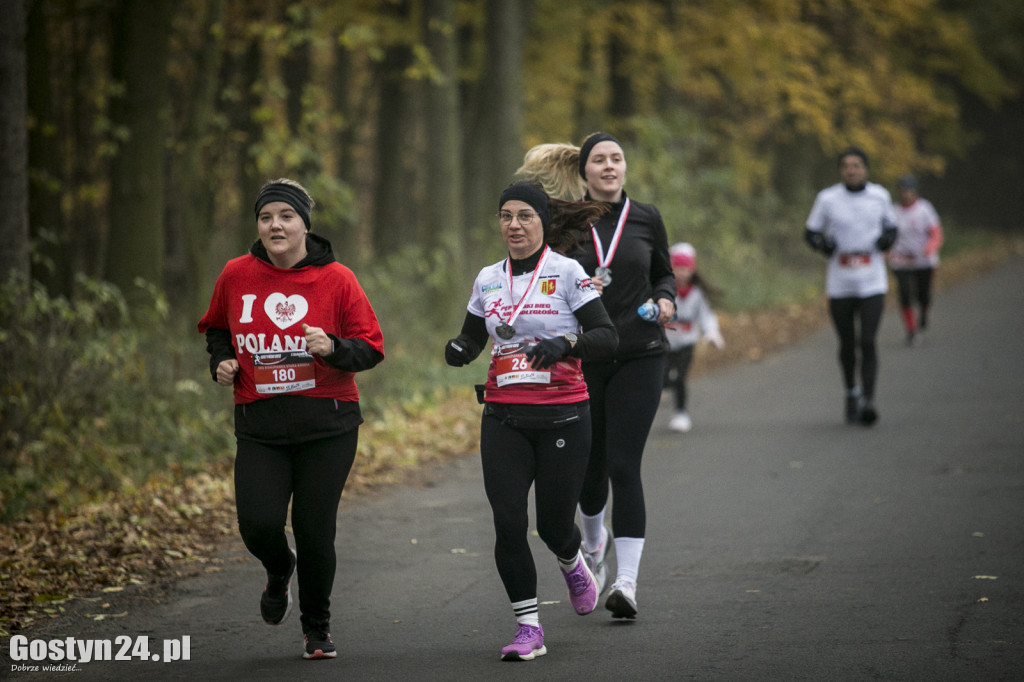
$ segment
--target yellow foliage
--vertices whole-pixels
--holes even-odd
[[[845,0],[693,0],[673,2],[609,2],[575,3],[562,0],[538,0],[528,53],[527,145],[572,138],[578,112],[604,111],[617,94],[609,91],[612,73],[628,75],[636,114],[664,113],[665,101],[675,102],[700,117],[717,138],[718,161],[732,164],[742,184],[759,184],[769,181],[780,153],[801,139],[812,138],[826,156],[853,142],[862,146],[886,169],[941,171],[943,157],[961,150],[965,138],[957,133],[959,112],[951,91],[939,84],[957,81],[990,103],[1011,93],[1008,83],[984,57],[965,17],[943,8],[937,0],[864,0],[855,4]],[[613,38],[626,46],[617,63],[610,63]],[[929,139],[942,146],[930,149],[923,141]]]

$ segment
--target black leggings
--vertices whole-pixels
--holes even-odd
[[[580,408],[580,421],[563,427],[550,429],[526,429],[509,427],[496,416],[484,414],[481,424],[481,458],[485,491],[492,510],[495,533],[494,557],[499,574],[511,603],[535,598],[537,594],[537,571],[528,541],[528,498],[531,485],[535,488],[536,524],[539,537],[557,557],[568,560],[577,555],[583,537],[575,522],[575,513],[590,447],[591,431],[589,410]]]
[[[900,307],[905,309],[910,307],[916,302],[919,307],[918,325],[923,328],[927,325],[927,312],[931,302],[931,293],[934,268],[922,268],[911,270],[893,270],[897,282]]]
[[[862,392],[866,398],[873,399],[878,369],[876,337],[881,321],[884,308],[884,293],[873,296],[862,298],[850,297],[829,299],[829,311],[839,339],[839,360],[842,370],[844,384],[847,390],[853,389],[856,385],[857,348],[860,347]],[[859,340],[858,342],[857,323],[859,318]]]
[[[291,563],[285,529],[289,500],[292,505],[291,518],[296,550],[299,603],[302,622],[307,625],[323,623],[330,620],[330,599],[336,570],[335,537],[337,512],[343,488],[355,457],[358,438],[358,428],[342,435],[293,445],[273,446],[246,440],[238,440],[234,474],[239,531],[246,547],[272,575],[285,575]]]
[[[615,537],[644,538],[646,528],[646,511],[641,475],[641,465],[644,448],[659,405],[664,377],[665,354],[621,361],[584,363],[583,367],[591,404],[593,440],[580,506],[583,513],[589,516],[597,515],[607,505],[610,481],[614,502],[612,529]]]
[[[670,350],[667,354],[665,373],[664,386],[672,388],[674,392],[674,404],[677,411],[685,410],[687,402],[687,377],[694,355],[694,345],[687,345],[675,350]]]

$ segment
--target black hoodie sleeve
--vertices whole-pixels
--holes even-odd
[[[210,369],[212,378],[216,382],[217,378],[216,373],[218,365],[225,360],[237,358],[231,340],[231,335],[228,330],[213,328],[209,328],[205,333],[207,345],[207,351],[210,356]]]
[[[355,338],[341,339],[331,334],[327,334],[332,341],[334,349],[332,353],[324,357],[325,362],[342,371],[357,372],[371,369],[383,360],[383,355],[364,340]]]

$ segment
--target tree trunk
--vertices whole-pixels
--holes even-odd
[[[73,150],[69,152],[68,174],[64,192],[68,205],[66,233],[61,243],[64,253],[64,266],[69,287],[73,290],[75,275],[85,274],[91,277],[103,277],[109,236],[109,200],[104,195],[109,169],[107,154],[102,148],[108,147],[115,132],[98,133],[95,121],[107,119],[110,113],[107,97],[96,97],[97,92],[109,93],[110,85],[106,72],[112,69],[111,54],[101,57],[95,54],[94,43],[111,44],[111,17],[116,15],[116,5],[112,10],[105,4],[98,3],[87,11],[68,10],[73,25],[70,55],[72,62],[69,90],[74,94],[62,124],[73,140]]]
[[[34,122],[29,131],[28,150],[29,190],[28,194],[30,233],[35,245],[38,260],[32,264],[32,278],[41,281],[53,295],[70,294],[70,280],[67,268],[61,267],[62,255],[59,241],[63,226],[60,204],[61,180],[61,165],[57,131],[57,113],[52,90],[51,53],[48,42],[50,26],[44,11],[44,2],[37,1],[30,3],[27,38],[28,110]]]
[[[424,115],[427,140],[423,157],[425,192],[420,214],[423,230],[423,243],[443,249],[447,273],[464,274],[466,234],[463,212],[459,101],[457,85],[457,54],[454,23],[455,17],[453,0],[427,0],[424,4],[424,31],[425,43],[439,73],[437,78],[424,80]],[[450,291],[452,280],[446,277],[441,281],[435,281],[435,300],[441,302],[439,320],[446,314],[452,326],[459,324],[464,307],[464,302],[444,293]]]
[[[0,96],[0,207],[0,240],[3,244],[0,254],[0,279],[5,279],[12,274],[25,279],[30,275],[28,204],[28,172],[27,94],[25,45],[26,31],[26,9],[23,0],[5,3],[5,15],[0,24]]]
[[[196,77],[191,105],[182,134],[181,145],[182,152],[177,166],[179,191],[171,202],[178,207],[179,226],[176,231],[181,240],[182,271],[173,278],[180,284],[181,297],[176,303],[182,311],[188,313],[201,312],[209,301],[201,294],[216,275],[212,268],[209,250],[215,190],[210,184],[211,174],[207,172],[210,125],[216,110],[216,101],[221,63],[221,40],[217,37],[223,34],[218,29],[224,17],[225,0],[210,0],[203,32],[207,37],[197,58]]]
[[[489,245],[497,233],[495,215],[497,211],[496,203],[501,191],[511,180],[523,157],[523,121],[524,109],[523,50],[529,24],[530,4],[527,0],[488,0],[485,35],[487,50],[485,71],[480,82],[475,88],[470,108],[471,112],[464,149],[465,186],[466,190],[465,214],[468,225]]]
[[[164,255],[164,165],[169,118],[168,77],[169,34],[174,0],[153,0],[144,3],[126,0],[117,15],[120,20],[115,29],[112,69],[116,80],[124,84],[124,94],[113,109],[113,119],[126,130],[127,138],[111,165],[110,237],[107,258],[106,277],[130,296],[136,279],[141,278],[162,287]]]
[[[415,124],[415,115],[412,82],[403,75],[411,60],[410,46],[402,44],[389,47],[377,70],[380,104],[378,119],[376,154],[376,190],[374,204],[374,249],[377,254],[389,253],[415,239],[415,215],[411,208],[413,202],[414,180],[409,168],[414,147],[413,128]],[[408,12],[405,6],[394,11]]]
[[[451,239],[447,246],[454,248],[453,257],[458,257],[459,245],[463,242],[460,124],[457,78],[457,59],[454,32],[454,0],[427,0],[424,4],[424,27],[425,43],[439,72],[437,80],[424,80],[425,124],[427,139],[424,163],[426,188],[422,213],[423,222],[426,228],[424,236],[436,244],[438,237],[450,235]]]
[[[609,99],[607,107],[610,121],[607,132],[614,134],[622,140],[627,146],[635,142],[636,136],[630,125],[630,120],[637,112],[637,98],[633,82],[633,74],[624,66],[630,62],[629,57],[632,49],[624,37],[617,32],[613,32],[608,45],[609,82]],[[620,16],[616,23],[624,23]]]

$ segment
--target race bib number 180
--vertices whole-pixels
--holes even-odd
[[[294,392],[316,387],[315,379],[314,358],[306,351],[295,350],[260,353],[254,354],[254,380],[257,393],[272,394]]]

